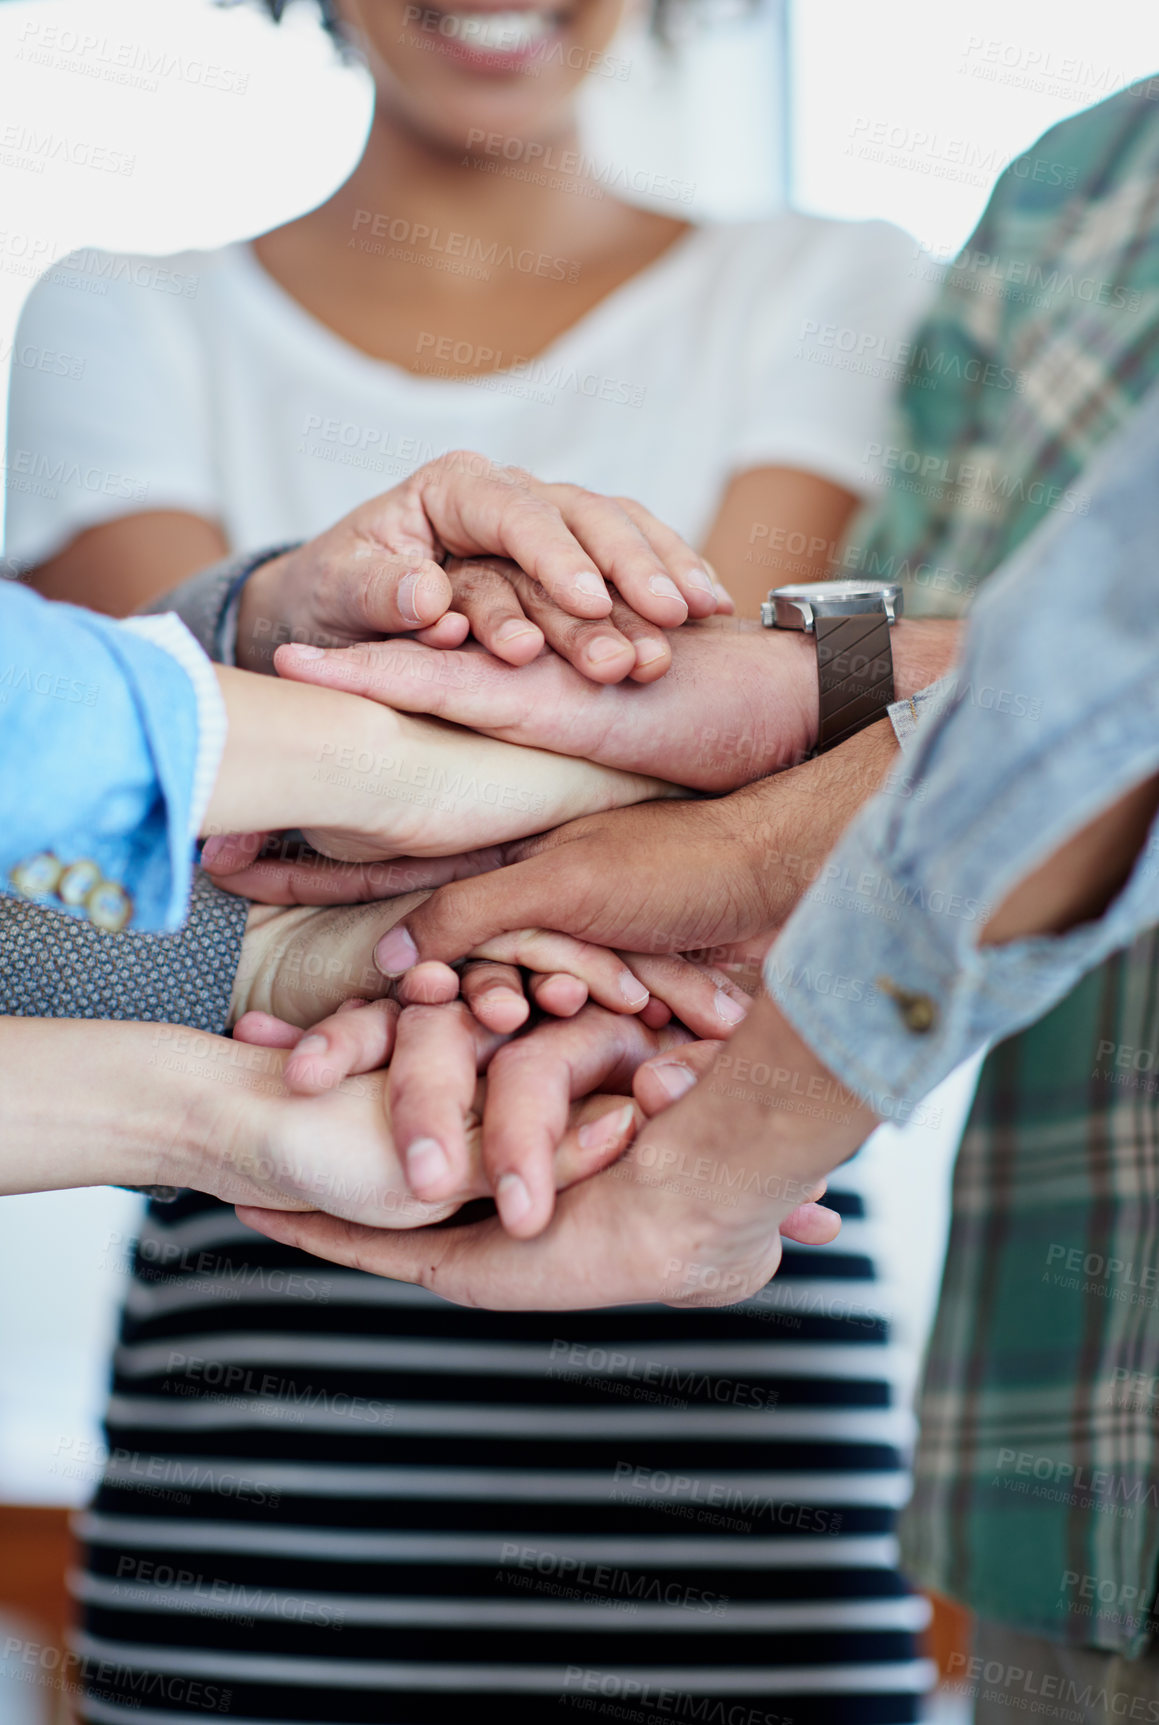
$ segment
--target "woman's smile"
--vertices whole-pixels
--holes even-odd
[[[405,12],[408,23],[422,31],[445,57],[465,70],[486,75],[533,71],[537,60],[541,60],[550,43],[561,38],[570,19],[567,12],[559,9],[506,7],[501,10],[476,8],[449,10],[408,5]]]

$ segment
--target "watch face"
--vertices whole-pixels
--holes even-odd
[[[896,590],[896,584],[853,580],[836,580],[782,586],[774,590],[770,597],[776,599],[819,601],[838,600],[877,599]]]
[[[859,580],[835,580],[783,586],[772,590],[761,608],[761,621],[767,627],[812,630],[818,618],[848,616],[866,612],[883,611],[891,625],[902,614],[903,600],[902,590],[899,584]]]

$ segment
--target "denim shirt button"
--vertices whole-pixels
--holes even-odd
[[[938,1020],[938,1007],[932,997],[925,993],[908,990],[893,982],[890,978],[882,976],[875,981],[877,988],[893,999],[903,1023],[910,1032],[916,1035],[926,1035],[935,1028]]]

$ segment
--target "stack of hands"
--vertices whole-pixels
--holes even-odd
[[[250,1227],[338,1262],[423,1283],[463,1303],[546,1308],[647,1300],[715,1304],[750,1296],[777,1268],[781,1235],[815,1244],[835,1237],[838,1218],[817,1204],[825,1171],[850,1154],[876,1122],[797,1037],[760,988],[760,960],[807,877],[797,837],[806,823],[822,856],[843,820],[813,761],[782,777],[778,801],[769,802],[769,775],[806,760],[816,733],[816,682],[809,642],[738,621],[710,568],[641,507],[455,456],[434,464],[301,549],[263,565],[242,593],[237,664],[358,697],[383,723],[360,750],[331,753],[318,770],[350,790],[350,815],[301,839],[254,833],[210,838],[202,861],[219,885],[254,900],[234,1000],[234,1034],[279,1083],[219,1134],[193,1184],[233,1201]],[[889,761],[869,751],[855,802],[874,788]],[[438,1226],[478,1199],[490,1200],[481,1219]]]

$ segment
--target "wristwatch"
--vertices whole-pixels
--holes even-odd
[[[766,627],[811,632],[815,635],[819,686],[819,721],[816,754],[830,749],[880,718],[895,698],[893,666],[889,631],[903,611],[903,596],[900,584],[836,579],[824,582],[783,586],[771,591],[761,607],[761,623]]]

